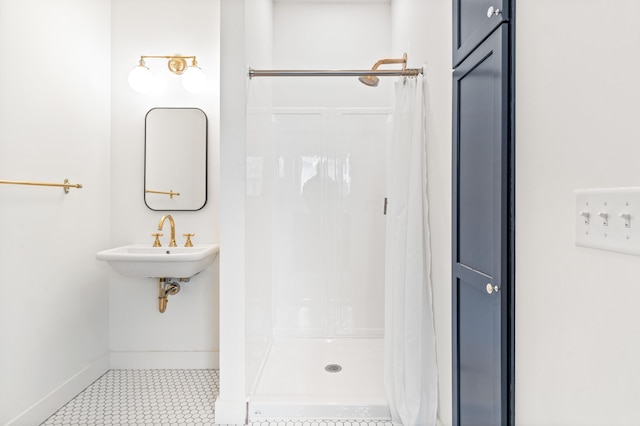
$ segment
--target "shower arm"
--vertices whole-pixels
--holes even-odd
[[[402,58],[400,59],[382,59],[376,62],[372,68],[372,70],[377,70],[380,65],[387,64],[395,64],[400,63],[404,66],[402,66],[402,70],[406,70],[407,59],[407,55],[408,54],[404,53]]]

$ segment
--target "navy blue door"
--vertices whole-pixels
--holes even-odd
[[[509,424],[512,399],[511,341],[512,323],[511,312],[512,282],[510,278],[511,240],[511,173],[509,82],[508,28],[505,23],[499,27],[456,68],[453,74],[453,256],[452,275],[454,424],[462,426],[495,426]]]
[[[510,0],[453,0],[453,65],[456,66],[463,60],[480,44],[492,33],[492,31],[502,23],[508,20],[510,15]]]

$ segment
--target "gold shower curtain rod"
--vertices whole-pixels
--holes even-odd
[[[0,184],[22,185],[39,186],[58,187],[62,187],[65,193],[69,193],[69,188],[83,188],[82,184],[71,184],[68,179],[65,179],[63,184],[55,183],[34,182],[28,181],[0,180]]]

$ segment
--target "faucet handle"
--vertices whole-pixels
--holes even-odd
[[[161,247],[161,244],[159,238],[160,236],[164,236],[163,235],[162,233],[153,233],[150,235],[155,237],[155,239],[153,245],[153,247]]]
[[[186,237],[186,241],[184,246],[187,247],[193,247],[193,244],[191,240],[191,237],[195,235],[194,233],[187,233],[182,235]]]

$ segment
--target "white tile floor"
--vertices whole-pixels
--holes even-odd
[[[214,426],[214,402],[218,395],[219,381],[218,370],[110,370],[48,419],[41,426],[63,425],[68,426],[121,425],[160,426],[171,425]],[[304,420],[270,419],[251,423],[250,426],[391,426],[391,422],[356,420]]]

